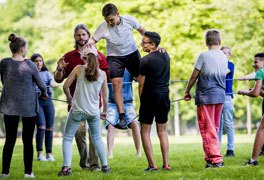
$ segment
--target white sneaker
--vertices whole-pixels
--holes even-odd
[[[35,176],[33,172],[30,173],[32,174],[25,174],[24,177],[27,178],[35,178]]]
[[[10,176],[10,174],[1,174],[1,178],[6,178]]]
[[[42,154],[40,154],[37,158],[38,161],[47,161],[46,157]]]
[[[49,155],[46,159],[48,161],[55,161],[55,159],[53,155]]]

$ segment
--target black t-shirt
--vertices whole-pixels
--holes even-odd
[[[141,75],[145,76],[145,80],[143,90],[143,94],[149,92],[169,92],[169,88],[170,70],[170,58],[167,52],[163,53],[158,51],[155,51],[143,57],[140,63],[140,67],[139,71],[140,75]]]

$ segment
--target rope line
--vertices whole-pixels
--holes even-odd
[[[106,121],[111,125],[117,129],[124,130],[128,129],[128,126],[125,127],[127,128],[120,128],[122,127],[118,125],[120,124],[114,125],[108,120],[106,119],[102,119]],[[135,116],[131,121],[132,124],[132,121],[139,117],[139,114]]]
[[[233,78],[235,79],[226,79],[226,81],[246,81],[257,80],[253,78],[253,79],[238,78]],[[188,80],[171,80],[169,81],[170,85],[171,83],[184,82],[188,82]],[[121,84],[127,84],[138,83],[138,81],[134,81],[130,82],[124,82]],[[60,84],[55,87],[54,88],[63,86],[64,85]],[[110,85],[113,83],[108,83],[106,84]]]
[[[235,80],[244,81],[248,81],[255,80],[257,79],[249,79],[241,78],[237,78],[235,79],[226,79],[226,81],[237,81]],[[170,80],[170,83],[183,82],[188,82],[188,80]],[[62,100],[55,98],[51,98],[52,100],[60,102],[64,102],[67,103],[67,101],[66,100]],[[171,103],[173,102],[177,102],[183,100],[184,100],[184,98],[181,98],[171,101]],[[127,84],[138,83],[137,81],[134,81],[130,82],[123,82],[123,84]],[[235,92],[233,93],[228,93],[225,95],[237,94],[239,93]],[[0,89],[0,94],[2,91],[2,89]],[[106,83],[110,85],[111,84],[113,83]],[[59,85],[55,87],[61,86]],[[194,98],[193,96],[192,98]]]
[[[170,101],[171,103],[176,102],[183,100],[184,100],[184,98],[180,98],[175,100]],[[235,92],[231,93],[226,93],[226,95],[233,95],[238,94],[238,92]],[[194,96],[190,99],[195,99],[195,94]]]

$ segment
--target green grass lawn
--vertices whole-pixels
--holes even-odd
[[[155,136],[153,139],[155,160],[159,168],[159,172],[154,172],[144,173],[143,171],[147,166],[147,161],[142,149],[142,157],[136,157],[136,153],[133,142],[132,137],[118,137],[115,139],[114,154],[114,158],[109,160],[109,164],[111,168],[111,174],[104,174],[100,172],[93,172],[85,170],[81,170],[78,165],[79,161],[79,156],[75,142],[73,145],[73,157],[72,168],[73,174],[69,177],[61,177],[59,178],[72,179],[153,179],[264,179],[264,157],[260,157],[259,160],[260,165],[256,167],[242,166],[250,156],[252,148],[252,143],[255,136],[239,135],[235,136],[235,158],[224,158],[225,168],[205,169],[205,162],[203,159],[203,153],[200,135],[195,135],[197,136],[170,137],[170,165],[173,169],[170,171],[161,171],[162,161],[158,140]],[[54,162],[40,162],[36,160],[36,152],[34,152],[34,162],[33,171],[38,179],[58,179],[57,174],[61,168],[62,162],[62,158],[61,139],[54,139],[54,146],[53,151],[56,161]],[[10,177],[7,179],[23,179],[24,170],[23,161],[23,148],[21,139],[18,139],[14,152],[10,170]],[[0,139],[0,153],[2,154],[4,139]],[[222,152],[224,154],[226,150],[226,141],[223,141]],[[223,140],[225,140],[227,136],[223,136]]]

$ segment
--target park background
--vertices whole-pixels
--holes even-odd
[[[186,83],[192,71],[199,53],[206,50],[204,39],[205,31],[211,28],[220,29],[222,36],[222,45],[229,45],[233,52],[232,60],[235,65],[235,80],[254,71],[252,65],[254,54],[258,52],[263,52],[264,42],[264,5],[263,0],[157,0],[116,0],[110,1],[88,0],[0,0],[0,59],[11,56],[8,44],[8,35],[13,32],[28,39],[29,45],[28,59],[35,51],[42,54],[46,64],[51,72],[55,72],[57,60],[67,52],[72,50],[74,45],[73,34],[74,26],[79,23],[85,23],[92,34],[96,28],[104,20],[101,14],[101,10],[104,4],[111,2],[117,5],[120,15],[131,15],[137,18],[143,27],[150,31],[157,31],[162,37],[161,46],[165,48],[171,57],[171,72],[170,97],[172,101],[182,98]],[[262,98],[249,98],[235,94],[234,99],[235,110],[234,115],[235,128],[237,134],[235,138],[236,148],[236,159],[225,159],[225,168],[208,171],[204,171],[203,151],[197,125],[194,101],[189,102],[179,101],[171,103],[171,110],[169,116],[168,132],[170,136],[170,156],[172,171],[148,175],[141,173],[147,165],[145,157],[139,159],[135,158],[135,151],[131,137],[123,137],[123,130],[116,139],[114,154],[115,158],[109,161],[112,171],[111,175],[94,174],[90,172],[84,172],[80,170],[78,165],[79,157],[75,143],[73,147],[73,175],[73,179],[208,179],[263,179],[263,166],[248,168],[241,166],[251,154],[253,135],[261,116],[261,104]],[[42,163],[34,160],[34,171],[39,179],[56,179],[56,174],[62,165],[61,144],[61,139],[54,139],[54,154],[56,159],[55,163]],[[22,179],[23,159],[21,153],[23,149],[20,138],[15,149],[11,169],[11,179]],[[64,102],[54,101],[56,110],[55,135],[61,134],[67,115],[67,106]],[[234,80],[234,93],[241,89],[247,89],[253,86],[254,82]],[[154,150],[156,159],[160,168],[162,162],[157,137],[153,136]],[[61,87],[55,88],[53,98],[66,100]],[[135,101],[133,102],[138,113],[139,103],[137,89],[137,83],[133,83]],[[141,37],[135,30],[135,39],[142,56],[146,55],[140,45]],[[105,54],[105,41],[100,41],[97,45],[98,49]],[[4,136],[3,118],[0,118],[0,136]],[[226,151],[226,135],[222,147],[222,152]],[[5,139],[0,139],[1,150]]]
[[[157,32],[162,36],[161,46],[165,48],[171,57],[171,71],[170,98],[172,102],[183,97],[186,83],[192,71],[197,58],[200,52],[207,50],[204,41],[205,31],[211,28],[215,28],[221,31],[222,39],[222,45],[226,45],[230,46],[233,52],[232,60],[235,65],[235,79],[239,78],[254,71],[252,66],[254,54],[258,52],[263,52],[264,42],[264,32],[263,28],[264,16],[264,5],[263,0],[187,0],[180,1],[176,0],[149,0],[145,1],[137,0],[113,0],[111,2],[117,5],[121,15],[131,15],[138,19],[142,26],[148,30]],[[56,68],[56,62],[67,52],[72,50],[74,45],[73,32],[74,26],[79,23],[83,23],[87,25],[92,34],[100,23],[105,20],[101,14],[101,10],[104,4],[111,1],[83,0],[0,0],[0,58],[8,57],[11,55],[8,44],[8,35],[13,32],[28,39],[29,45],[28,59],[34,53],[38,52],[43,55],[46,64],[51,72],[54,72]],[[251,133],[251,129],[256,129],[256,125],[259,121],[261,116],[261,98],[250,98],[234,94],[234,100],[235,110],[234,115],[235,127],[237,133]],[[171,104],[171,110],[169,116],[169,124],[168,129],[170,135],[197,134],[196,110],[195,112],[194,100],[190,102],[178,101]],[[66,103],[55,101],[56,113],[55,132],[62,132],[67,113],[66,108]],[[254,82],[242,81],[235,80],[233,87],[235,93],[240,89],[247,89],[253,86]],[[53,98],[65,100],[61,85],[57,88],[54,88],[54,93]],[[139,106],[139,100],[137,90],[137,83],[134,83],[134,102],[137,113]],[[135,39],[142,56],[146,55],[140,46],[141,36],[135,30]],[[102,39],[97,45],[98,49],[105,54],[105,43]],[[1,130],[0,134],[3,135],[3,123],[1,123]]]

